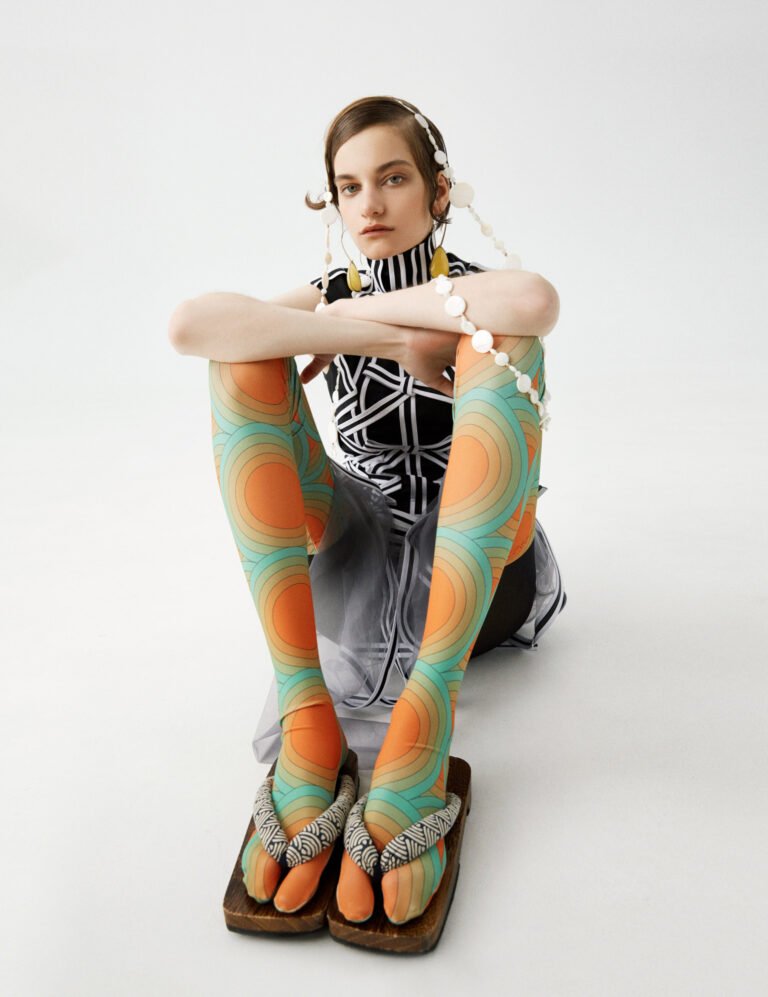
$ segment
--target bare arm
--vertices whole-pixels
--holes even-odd
[[[453,285],[453,294],[464,297],[467,303],[466,316],[479,329],[487,329],[496,335],[544,336],[555,326],[559,311],[559,300],[554,287],[540,275],[523,271],[500,270],[449,278]],[[340,317],[410,326],[448,332],[460,331],[459,319],[446,313],[443,306],[446,299],[437,294],[433,285],[425,284],[380,294],[351,299],[341,299],[333,303],[332,312]]]
[[[182,302],[173,313],[168,330],[169,339],[179,353],[225,362],[244,362],[309,354],[346,354],[395,358],[400,355],[404,333],[398,326],[376,321],[342,317],[331,313],[330,306],[320,312],[309,311],[306,307],[292,307],[229,292],[213,292]],[[314,293],[319,302],[320,292],[310,286],[307,295]]]

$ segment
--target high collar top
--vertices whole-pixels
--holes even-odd
[[[432,279],[429,270],[435,247],[434,230],[430,230],[428,234],[420,243],[401,253],[380,259],[370,259],[364,255],[371,278],[369,293],[381,293],[427,283]]]

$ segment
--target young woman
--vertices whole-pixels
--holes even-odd
[[[327,214],[329,199],[366,264],[339,268],[268,301],[219,292],[181,303],[168,331],[178,352],[209,358],[216,470],[230,524],[275,666],[275,684],[254,743],[260,761],[278,754],[271,799],[289,839],[328,807],[349,746],[372,753],[373,773],[363,821],[379,851],[400,831],[446,806],[446,772],[459,687],[469,658],[500,644],[532,647],[566,603],[556,562],[535,514],[539,487],[544,366],[541,340],[557,322],[559,303],[554,287],[540,275],[517,269],[493,270],[444,253],[453,294],[467,299],[474,327],[493,331],[493,350],[480,353],[436,294],[432,277],[442,253],[436,234],[449,224],[451,188],[440,131],[420,124],[415,106],[390,96],[359,99],[338,113],[326,135],[327,199],[305,203]],[[298,911],[313,895],[331,849],[283,874],[255,833],[242,859],[248,894],[283,911]],[[446,869],[442,839],[414,860],[385,873],[380,886],[389,921],[401,925],[424,913]],[[350,921],[364,921],[374,908],[372,879],[345,852],[337,893],[338,908]],[[327,455],[302,386],[323,370],[333,399],[338,456]],[[364,720],[373,711],[385,711],[389,725]],[[294,356],[314,357],[299,375]],[[510,366],[531,379],[528,393]]]

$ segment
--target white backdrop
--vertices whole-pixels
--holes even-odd
[[[758,2],[629,2],[334,5],[101,1],[39,2],[4,4],[0,68],[3,155],[0,159],[1,474],[2,759],[0,990],[13,995],[197,995],[250,992],[256,984],[324,995],[348,984],[370,995],[436,990],[540,995],[759,994],[768,986],[760,951],[766,913],[765,448],[766,14]],[[535,652],[496,649],[470,668],[462,689],[453,750],[473,764],[474,791],[456,896],[440,947],[429,957],[399,960],[339,946],[326,935],[289,942],[227,933],[220,906],[264,768],[255,764],[249,743],[271,676],[271,664],[218,493],[211,450],[206,361],[175,354],[165,332],[172,309],[184,298],[218,289],[268,297],[306,282],[322,271],[323,226],[302,200],[323,185],[323,130],[342,105],[381,92],[419,104],[443,132],[457,177],[475,185],[477,211],[561,294],[561,320],[547,340],[552,423],[544,439],[539,515],[560,561],[569,605]],[[494,267],[500,259],[467,214],[458,211],[445,247]],[[318,378],[308,392],[322,429],[329,415],[325,384]]]

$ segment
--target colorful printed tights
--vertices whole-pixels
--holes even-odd
[[[272,791],[275,810],[290,839],[333,801],[338,771],[347,756],[347,746],[320,669],[308,567],[308,552],[315,552],[328,520],[334,489],[332,472],[299,379],[295,360],[279,359],[248,363],[209,362],[214,457],[219,486],[241,561],[263,628],[275,670],[282,737]],[[291,869],[280,883],[281,866],[265,852],[255,831],[243,853],[242,866],[247,893],[261,903],[272,899],[278,910],[299,910],[312,896],[333,848],[329,848],[310,862]]]
[[[538,414],[508,368],[495,365],[492,354],[478,354],[464,336],[457,348],[453,440],[440,503],[431,586],[423,638],[417,662],[395,707],[373,774],[364,820],[379,850],[404,827],[444,806],[446,774],[458,695],[465,668],[505,566],[523,555],[533,543],[541,448]],[[334,496],[332,473],[292,358],[239,364],[209,363],[217,479],[275,666],[283,739],[273,791],[276,809],[290,837],[329,804],[346,748],[319,665],[307,557],[318,548]],[[447,858],[442,840],[416,860],[384,875],[381,884],[386,914],[393,923],[405,923],[425,911],[443,875]],[[373,888],[368,876],[345,855],[337,892],[338,905],[349,920],[365,921],[373,910]],[[242,858],[247,891],[258,900],[269,899],[279,880],[279,867],[264,852],[255,834]],[[545,391],[543,353],[539,339],[495,336],[495,346],[528,375],[540,395]],[[292,869],[273,898],[279,909],[297,909],[311,896],[328,855],[322,855],[310,870]]]

